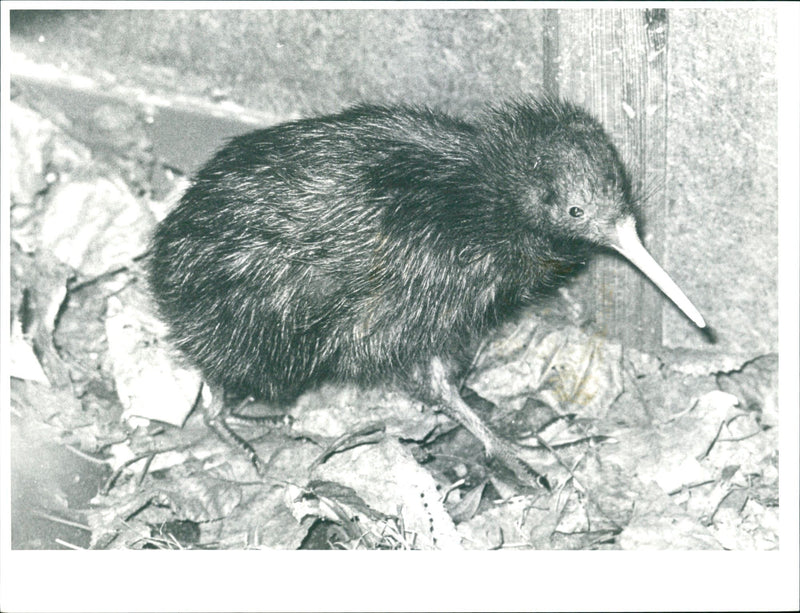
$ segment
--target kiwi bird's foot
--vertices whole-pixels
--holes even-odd
[[[551,486],[546,476],[538,472],[521,459],[513,450],[513,446],[509,444],[501,453],[496,448],[490,455],[487,451],[489,468],[499,476],[502,480],[522,486],[537,489],[542,488],[550,492]]]
[[[259,417],[237,415],[237,411],[247,404],[253,402],[253,398],[247,398],[235,408],[225,406],[224,393],[221,388],[215,387],[212,390],[212,400],[210,405],[204,407],[204,422],[222,441],[235,449],[244,453],[257,472],[259,476],[264,476],[267,471],[267,466],[261,459],[251,444],[232,429],[229,422],[235,422],[252,424],[257,423],[266,423],[272,425],[278,425],[291,426],[292,417],[288,415],[271,415]]]
[[[436,357],[431,361],[429,373],[431,386],[435,401],[443,411],[473,434],[484,446],[491,468],[511,478],[506,480],[534,488],[543,488],[550,491],[551,487],[546,477],[535,470],[520,458],[520,450],[510,442],[498,436],[470,406],[462,398],[450,370]]]
[[[230,446],[244,453],[259,475],[263,477],[266,473],[266,466],[250,443],[233,431],[222,416],[204,420],[206,424],[220,439]]]

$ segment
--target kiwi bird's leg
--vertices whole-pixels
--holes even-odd
[[[483,444],[488,457],[499,462],[513,473],[519,481],[525,485],[544,488],[550,491],[550,486],[545,476],[541,475],[521,459],[514,445],[496,435],[474,410],[461,397],[452,373],[439,358],[434,358],[429,365],[429,379],[434,397],[440,408],[450,417],[462,425]]]
[[[244,452],[257,471],[262,477],[266,471],[266,467],[250,443],[234,432],[228,424],[227,419],[232,416],[232,408],[226,407],[225,402],[224,389],[220,386],[208,386],[213,397],[208,405],[204,404],[204,423],[216,433],[219,438],[229,445]]]

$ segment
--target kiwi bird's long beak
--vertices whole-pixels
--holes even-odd
[[[616,226],[616,239],[611,246],[638,268],[690,319],[700,328],[705,328],[707,324],[699,311],[677,285],[653,258],[642,244],[637,234],[635,220],[631,217],[619,222]]]

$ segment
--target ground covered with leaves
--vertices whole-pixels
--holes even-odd
[[[12,545],[18,548],[89,547],[93,548],[590,549],[709,549],[764,550],[778,549],[778,450],[777,355],[743,357],[682,355],[665,351],[654,356],[622,346],[580,322],[566,294],[496,331],[477,356],[461,393],[499,433],[526,448],[526,461],[548,476],[553,491],[522,491],[486,463],[481,446],[470,434],[442,415],[394,390],[324,385],[285,408],[240,399],[242,416],[278,415],[277,426],[237,420],[236,429],[267,463],[268,471],[260,477],[244,454],[217,438],[202,422],[202,378],[166,343],[164,326],[153,313],[140,265],[151,231],[185,185],[179,172],[153,152],[151,127],[156,109],[109,98],[79,110],[38,89],[17,83],[11,91],[11,257]]]

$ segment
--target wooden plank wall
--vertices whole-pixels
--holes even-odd
[[[667,37],[668,36],[667,10],[600,9],[596,10],[563,10],[549,9],[543,21],[543,90],[550,95],[558,95],[586,107],[603,123],[612,136],[630,170],[635,193],[648,196],[641,206],[642,213],[640,233],[646,246],[657,260],[663,261],[664,241],[663,223],[666,200]],[[589,315],[603,332],[629,346],[645,349],[660,346],[662,341],[662,307],[672,308],[658,290],[627,262],[613,254],[593,259],[576,287]]]

